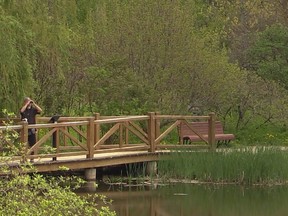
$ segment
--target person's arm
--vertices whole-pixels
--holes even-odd
[[[20,113],[23,113],[26,109],[30,102],[31,101],[27,101],[22,107],[20,110]]]
[[[29,102],[32,102],[38,113],[41,113],[42,112],[42,108],[38,105],[32,100]]]

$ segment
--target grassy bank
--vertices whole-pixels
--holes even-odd
[[[262,147],[254,148],[246,148],[230,150],[224,150],[220,152],[181,152],[175,151],[170,156],[158,162],[158,167],[159,175],[165,178],[190,179],[197,180],[203,182],[227,183],[246,184],[283,184],[287,182],[288,178],[288,152],[282,149],[273,147],[268,148]]]

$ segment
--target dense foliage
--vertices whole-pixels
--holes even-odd
[[[104,207],[99,207],[96,203],[100,203],[100,197],[98,200],[96,196],[82,197],[73,192],[73,188],[67,186],[67,179],[63,178],[62,179],[58,178],[47,179],[40,175],[35,174],[31,176],[27,175],[21,175],[15,176],[10,179],[1,179],[0,184],[2,189],[1,192],[0,204],[1,202],[0,213],[2,215],[51,215],[69,215],[73,216],[78,215],[88,215],[111,216],[115,216],[116,214],[110,211],[106,202]],[[66,187],[63,187],[62,183],[66,183]]]
[[[31,96],[43,107],[45,116],[57,113],[64,115],[90,115],[96,111],[104,115],[135,114],[142,114],[148,111],[157,111],[168,114],[201,114],[214,111],[230,130],[241,130],[253,125],[253,129],[274,123],[286,130],[287,82],[287,18],[288,6],[285,0],[244,0],[211,0],[207,1],[189,0],[164,1],[146,0],[141,1],[101,0],[97,1],[81,0],[25,0],[21,1],[11,0],[0,0],[0,77],[0,108],[6,108],[17,113],[24,96]]]

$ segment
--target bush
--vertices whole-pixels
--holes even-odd
[[[67,181],[66,177],[61,179],[57,178],[46,179],[42,175],[36,174],[30,175],[26,174],[12,177],[2,178],[0,184],[2,189],[0,193],[0,215],[61,215],[66,216],[71,215],[93,215],[112,216],[116,214],[110,211],[107,206],[97,210],[96,198],[99,203],[98,195],[93,195],[84,197],[80,196],[73,192],[72,188],[66,185]],[[62,187],[64,182],[66,186]]]

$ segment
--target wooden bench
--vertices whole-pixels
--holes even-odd
[[[179,133],[180,143],[186,144],[190,144],[193,142],[198,142],[203,141],[197,133],[202,135],[203,138],[207,141],[208,141],[208,134],[209,126],[208,122],[191,122],[187,124],[192,127],[193,131],[188,127],[186,123],[182,122],[180,125],[180,129]],[[223,126],[221,122],[216,120],[215,125],[215,140],[217,143],[217,147],[223,144],[227,145],[230,141],[235,139],[235,135],[233,134],[225,134],[223,130]]]

